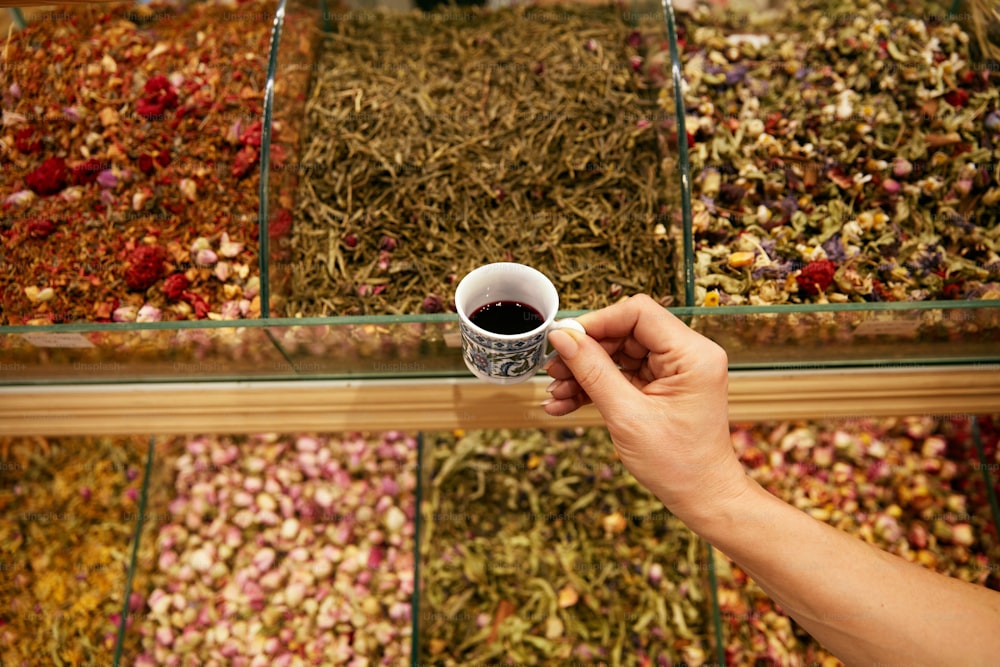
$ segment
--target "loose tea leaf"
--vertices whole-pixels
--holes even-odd
[[[908,2],[892,9],[860,0],[811,0],[787,6],[762,24],[751,17],[707,10],[679,19],[685,54],[687,126],[692,129],[693,216],[697,259],[697,300],[710,305],[905,300],[995,299],[1000,297],[1000,257],[997,239],[1000,184],[994,166],[1000,120],[996,68],[975,60],[958,17],[934,2]],[[816,280],[815,272],[826,272],[824,261],[834,270],[831,279]],[[752,252],[752,263],[732,259]]]
[[[307,123],[294,231],[288,315],[433,312],[452,308],[456,280],[476,266],[490,261],[516,261],[537,267],[554,280],[565,308],[600,307],[626,292],[644,291],[668,300],[671,294],[670,241],[662,230],[673,176],[661,170],[655,100],[631,58],[638,58],[636,32],[614,8],[519,8],[490,12],[414,15],[359,13],[343,15],[327,37],[306,111]]]
[[[707,602],[701,542],[618,464],[605,429],[568,431],[486,431],[425,434],[424,479],[421,513],[421,601],[419,621],[420,664],[459,665],[501,660],[530,666],[578,661],[620,665],[646,664],[653,659],[705,664],[713,644],[705,611]]]

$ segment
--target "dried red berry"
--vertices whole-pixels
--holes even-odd
[[[158,246],[143,245],[134,250],[129,259],[129,266],[125,274],[126,284],[130,290],[139,291],[145,291],[163,277],[165,271],[164,266],[166,255],[164,249]]]
[[[43,196],[55,194],[64,189],[67,185],[68,171],[64,158],[48,158],[25,178],[27,186],[38,194]]]
[[[85,162],[74,167],[72,171],[72,182],[76,185],[85,185],[95,182],[98,176],[106,165],[97,159],[91,158]]]
[[[55,229],[55,225],[51,220],[45,219],[33,219],[28,222],[27,227],[27,236],[34,239],[42,239],[47,237],[53,233]]]
[[[172,301],[177,301],[183,298],[184,293],[190,286],[190,282],[183,273],[175,273],[167,278],[164,282],[163,289],[166,296]]]
[[[806,294],[813,295],[818,294],[823,292],[832,284],[836,270],[836,266],[832,261],[824,259],[812,262],[805,266],[796,278],[800,290]]]

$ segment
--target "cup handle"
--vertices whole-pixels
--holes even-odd
[[[584,327],[574,319],[568,319],[570,318],[558,321],[554,321],[548,328],[547,333],[558,329],[569,328],[585,335],[587,333]],[[553,350],[543,358],[539,367],[546,365],[558,355],[557,351]]]

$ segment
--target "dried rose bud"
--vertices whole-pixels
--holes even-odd
[[[422,310],[426,313],[436,313],[441,312],[443,305],[441,298],[434,294],[426,296],[422,303]]]
[[[387,236],[383,236],[380,241],[379,248],[385,251],[390,251],[390,252],[396,248],[398,244],[394,238]]]
[[[543,61],[537,61],[533,67],[533,73],[538,76],[544,75],[545,70],[545,66]]]
[[[344,236],[343,241],[345,245],[349,248],[355,248],[358,244],[358,238],[356,234],[351,233]]]
[[[156,307],[149,304],[144,304],[139,310],[136,316],[136,322],[159,322],[162,318],[162,314],[159,308]]]
[[[598,47],[598,43],[593,39],[588,39],[584,44],[584,50],[591,52],[595,52]]]
[[[908,160],[904,158],[897,158],[894,163],[893,168],[893,174],[897,177],[904,177],[913,172],[913,164]]]
[[[987,129],[991,131],[996,131],[1000,130],[1000,111],[993,110],[985,119],[984,124]]]
[[[641,45],[642,41],[642,36],[640,31],[636,30],[632,30],[628,35],[626,39],[627,45],[633,48],[637,48]]]
[[[631,68],[633,72],[638,72],[641,70],[644,60],[641,56],[634,55],[629,58],[629,63]]]

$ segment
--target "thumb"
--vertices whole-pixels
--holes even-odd
[[[602,414],[607,410],[612,410],[621,401],[626,399],[634,389],[605,350],[591,337],[572,329],[565,328],[552,331],[549,335],[549,341],[578,383]]]

